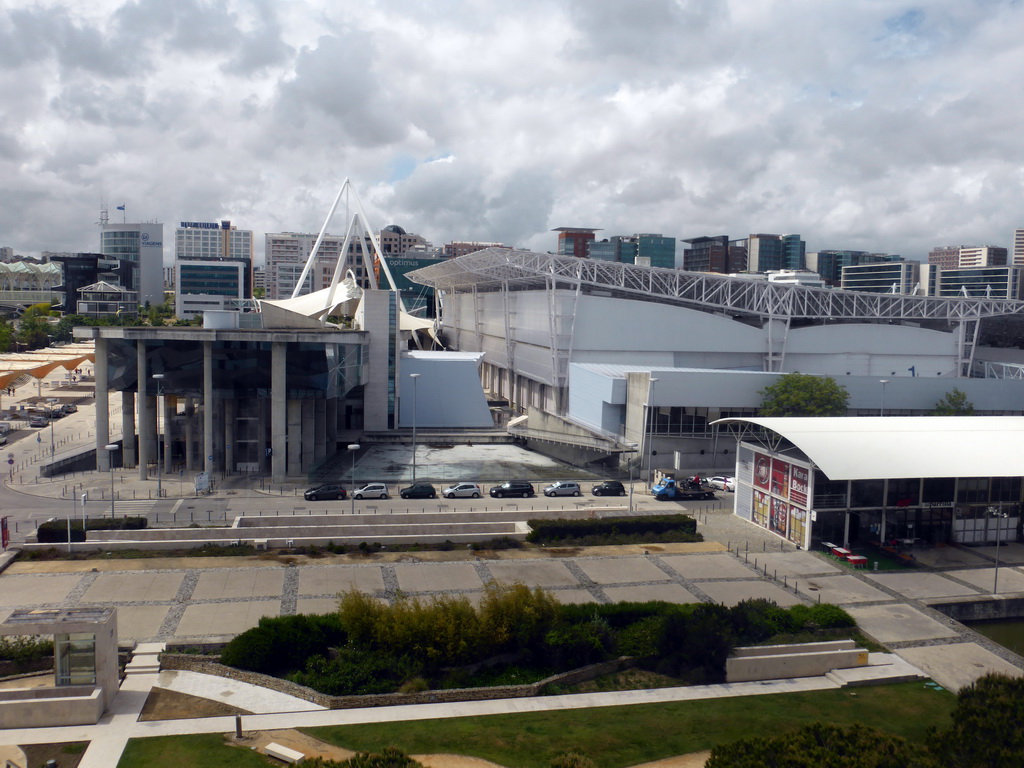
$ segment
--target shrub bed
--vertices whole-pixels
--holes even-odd
[[[146,517],[122,517],[113,519],[109,518],[91,518],[85,521],[84,528],[82,520],[71,520],[71,542],[82,542],[86,540],[86,530],[133,530],[144,529],[149,525]],[[42,543],[68,543],[68,519],[59,519],[45,522],[39,525],[37,531],[37,542]]]
[[[530,531],[526,540],[532,543],[562,543],[587,539],[643,536],[649,541],[654,537],[674,536],[673,541],[703,541],[703,537],[696,533],[696,520],[688,515],[659,515],[638,517],[614,517],[598,519],[574,520],[559,519],[553,520],[529,520]],[[655,541],[668,539],[655,537]]]
[[[804,632],[854,626],[844,610],[829,605],[782,607],[765,600],[747,600],[732,608],[714,604],[624,603],[601,605],[559,605],[549,593],[521,585],[503,586],[491,583],[476,608],[466,597],[445,596],[427,602],[406,598],[389,605],[356,591],[343,594],[337,615],[266,618],[226,646],[220,660],[229,666],[276,675],[334,697],[498,685],[525,685],[565,671],[626,656],[633,658],[639,667],[694,684],[724,681],[726,659],[734,646],[758,643],[781,633]]]

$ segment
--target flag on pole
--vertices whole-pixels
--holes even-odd
[[[121,211],[125,211],[126,208],[125,204],[124,204],[116,206],[116,209]]]

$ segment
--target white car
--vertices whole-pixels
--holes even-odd
[[[731,476],[715,476],[707,479],[707,484],[712,488],[725,491],[735,492],[735,478]]]
[[[372,498],[387,499],[389,494],[387,485],[383,483],[369,483],[358,489],[353,491],[353,495],[354,499]]]
[[[442,494],[446,499],[459,498],[480,498],[482,494],[482,489],[478,484],[472,483],[456,483],[444,489]]]

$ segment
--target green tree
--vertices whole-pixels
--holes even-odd
[[[815,723],[783,736],[743,740],[715,747],[704,768],[938,768],[939,764],[932,761],[923,748],[911,745],[904,740],[877,730],[858,725],[846,728],[820,723]]]
[[[945,416],[967,416],[974,415],[975,411],[973,404],[967,400],[967,394],[957,388],[954,388],[943,396],[936,404],[932,415]]]
[[[773,417],[786,416],[845,416],[849,396],[847,390],[836,382],[833,378],[796,373],[790,373],[779,378],[777,382],[760,391],[762,396],[761,415]]]
[[[960,691],[956,708],[951,715],[952,725],[947,731],[933,732],[931,748],[940,764],[949,768],[1018,768],[1024,764],[1024,730],[1020,727],[1024,719],[1024,679],[992,674],[982,677]]]

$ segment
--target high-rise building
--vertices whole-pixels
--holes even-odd
[[[654,267],[675,268],[676,239],[657,234],[645,233],[628,236],[614,236],[606,240],[589,242],[590,259],[621,262]]]
[[[920,263],[915,261],[891,261],[887,262],[869,262],[843,266],[841,272],[841,289],[876,293],[888,293],[908,295],[921,294],[925,292],[921,287]]]
[[[959,268],[960,246],[940,246],[932,249],[928,255],[928,265],[934,265],[938,270]]]
[[[851,250],[821,250],[821,251],[806,253],[806,261],[807,269],[817,272],[828,285],[835,286],[841,286],[843,268],[856,265],[896,262],[902,261],[902,256]]]
[[[943,270],[932,268],[927,280],[930,294],[943,297],[954,297],[959,296],[983,298],[1021,300],[1024,296],[1024,265],[996,265]]]
[[[1007,265],[1008,252],[1007,248],[994,246],[961,246],[959,253],[959,269],[965,269],[981,267],[1002,266]]]
[[[316,241],[318,234],[304,233],[267,233],[265,237],[266,273],[266,299],[285,299],[291,296]],[[307,276],[301,293],[311,292],[329,287],[344,244],[344,237],[325,235],[319,249],[314,267]],[[379,236],[382,253],[398,255],[416,247],[430,245],[423,237],[405,232],[401,227],[391,225],[380,231]],[[352,237],[341,274],[351,270],[358,284],[364,287],[369,286],[369,279],[365,268],[360,238]],[[371,262],[375,259],[372,244],[367,241],[364,246]]]
[[[237,307],[236,300],[252,297],[252,282],[253,234],[251,230],[240,230],[227,219],[219,222],[182,221],[175,232],[175,259],[173,280],[175,287],[175,314],[181,318],[189,318],[204,311]]]
[[[751,272],[765,272],[777,270],[804,270],[806,266],[805,254],[806,244],[798,234],[777,235],[760,233],[750,235],[747,239],[747,270]]]
[[[100,253],[106,258],[98,264],[101,271],[108,270],[116,275],[119,285],[126,290],[137,292],[140,304],[158,305],[163,303],[163,224],[154,222],[127,224],[102,223],[100,236]]]
[[[729,260],[729,239],[727,235],[705,236],[682,240],[691,247],[684,248],[682,268],[688,271],[722,273],[726,274],[737,271],[742,271],[730,267]]]
[[[1017,265],[1024,265],[1024,229],[1015,229],[1014,234],[1013,243],[1012,264]]]
[[[226,219],[219,222],[182,221],[175,232],[175,259],[203,259],[218,258],[253,259],[253,232],[249,230],[239,230]]]
[[[557,255],[571,256],[579,258],[589,258],[589,246],[596,238],[595,234],[599,229],[563,227],[552,230],[558,233]]]

